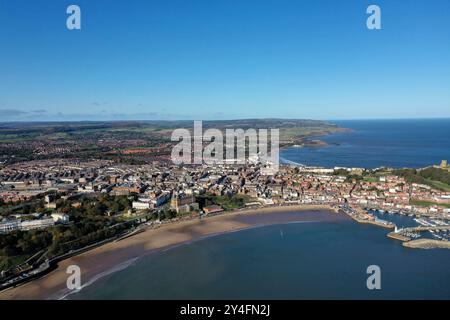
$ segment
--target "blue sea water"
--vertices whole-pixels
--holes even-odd
[[[322,147],[289,148],[281,151],[280,157],[298,163],[312,166],[333,167],[337,166],[375,168],[384,166],[397,168],[406,167],[418,168],[438,164],[444,159],[450,160],[450,119],[417,119],[412,120],[368,120],[334,121],[338,126],[351,129],[348,133],[335,134],[317,138],[328,143],[330,146]]]
[[[385,229],[367,225],[361,225],[349,220],[340,220],[266,226],[212,237],[144,257],[128,268],[101,279],[76,294],[70,295],[69,299],[409,299],[450,299],[450,252],[445,249],[423,250],[403,248],[399,241],[387,238]],[[370,264],[381,267],[381,290],[368,290],[366,283],[368,277],[367,268]]]

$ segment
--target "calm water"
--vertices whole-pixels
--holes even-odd
[[[392,222],[399,228],[415,227],[420,226],[414,219],[415,217],[406,216],[398,214],[390,214],[386,212],[383,213],[379,211],[373,210],[369,210],[368,212],[372,214],[381,219]]]
[[[422,167],[440,163],[444,159],[450,159],[450,119],[430,119],[428,120],[383,120],[351,121],[335,121],[339,126],[352,129],[352,132],[333,135],[319,138],[330,144],[329,146],[320,148],[291,148],[280,152],[281,157],[298,163],[315,166],[332,167],[337,166],[374,168],[383,166],[394,167]]]
[[[266,226],[212,237],[141,258],[128,268],[101,279],[68,298],[75,299],[273,299],[379,299],[383,298],[392,299],[408,298],[417,299],[450,299],[450,251],[444,249],[428,250],[418,250],[403,248],[399,242],[386,238],[386,230],[372,226],[360,225],[348,220],[312,222]],[[366,267],[373,264],[380,265],[382,274],[381,280],[382,290],[371,291],[366,288]]]

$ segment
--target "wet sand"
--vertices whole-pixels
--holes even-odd
[[[111,242],[101,246],[59,262],[58,267],[43,277],[13,288],[0,292],[0,300],[11,299],[57,299],[68,293],[66,282],[68,275],[66,271],[68,266],[75,265],[80,267],[82,284],[86,283],[124,263],[153,252],[206,237],[257,226],[302,221],[332,221],[348,219],[345,215],[336,213],[327,206],[303,205],[271,207],[244,210],[201,219],[173,223],[164,225],[155,229],[149,228],[143,232],[117,242]]]

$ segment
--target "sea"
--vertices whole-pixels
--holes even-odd
[[[293,223],[268,225],[210,237],[141,257],[124,269],[108,274],[76,293],[69,295],[66,299],[450,299],[450,249],[412,249],[403,247],[400,242],[386,237],[387,229],[369,225],[362,225],[348,219],[331,220],[327,219],[312,220]],[[440,163],[444,159],[450,159],[450,119],[429,119],[425,120],[405,120],[335,121],[339,126],[352,129],[348,132],[318,138],[327,142],[328,146],[317,148],[291,148],[283,150],[280,154],[285,161],[312,166],[334,167],[338,166],[375,168],[382,167],[422,167]],[[367,283],[369,276],[368,267],[376,265],[380,271],[380,289],[369,289]],[[395,215],[385,218],[382,213],[377,212],[378,217],[394,221],[400,226],[416,226],[412,218]],[[306,213],[298,212],[299,217]]]
[[[329,145],[322,147],[294,147],[286,149],[280,151],[281,161],[290,162],[311,166],[317,166],[330,168],[339,167],[377,168],[381,167],[404,168],[402,167],[417,168],[438,164],[443,160],[450,159],[450,119],[411,119],[407,120],[366,120],[332,121],[340,127],[351,129],[347,132],[315,138],[325,142]]]

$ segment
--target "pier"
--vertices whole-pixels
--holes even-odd
[[[411,240],[411,238],[407,236],[397,232],[391,232],[387,234],[387,237],[394,239],[399,240],[403,242],[406,242]]]
[[[450,229],[450,225],[448,226],[427,226],[411,227],[399,229],[389,233],[387,236],[390,238],[398,240],[405,242],[408,242],[414,239],[419,237],[419,233],[421,232],[428,231],[449,231]],[[436,241],[447,242],[449,241],[443,240],[420,239],[421,240],[430,242],[431,241]]]
[[[434,231],[445,230],[449,231],[450,229],[450,225],[447,225],[443,226],[426,226],[410,227],[401,229],[396,232],[408,232],[415,233],[425,231]]]
[[[388,221],[379,219],[369,214],[368,212],[361,208],[357,207],[352,207],[348,205],[347,205],[339,207],[343,213],[347,214],[350,218],[359,223],[365,224],[369,224],[374,225],[385,228],[392,229],[396,227],[393,223]]]

